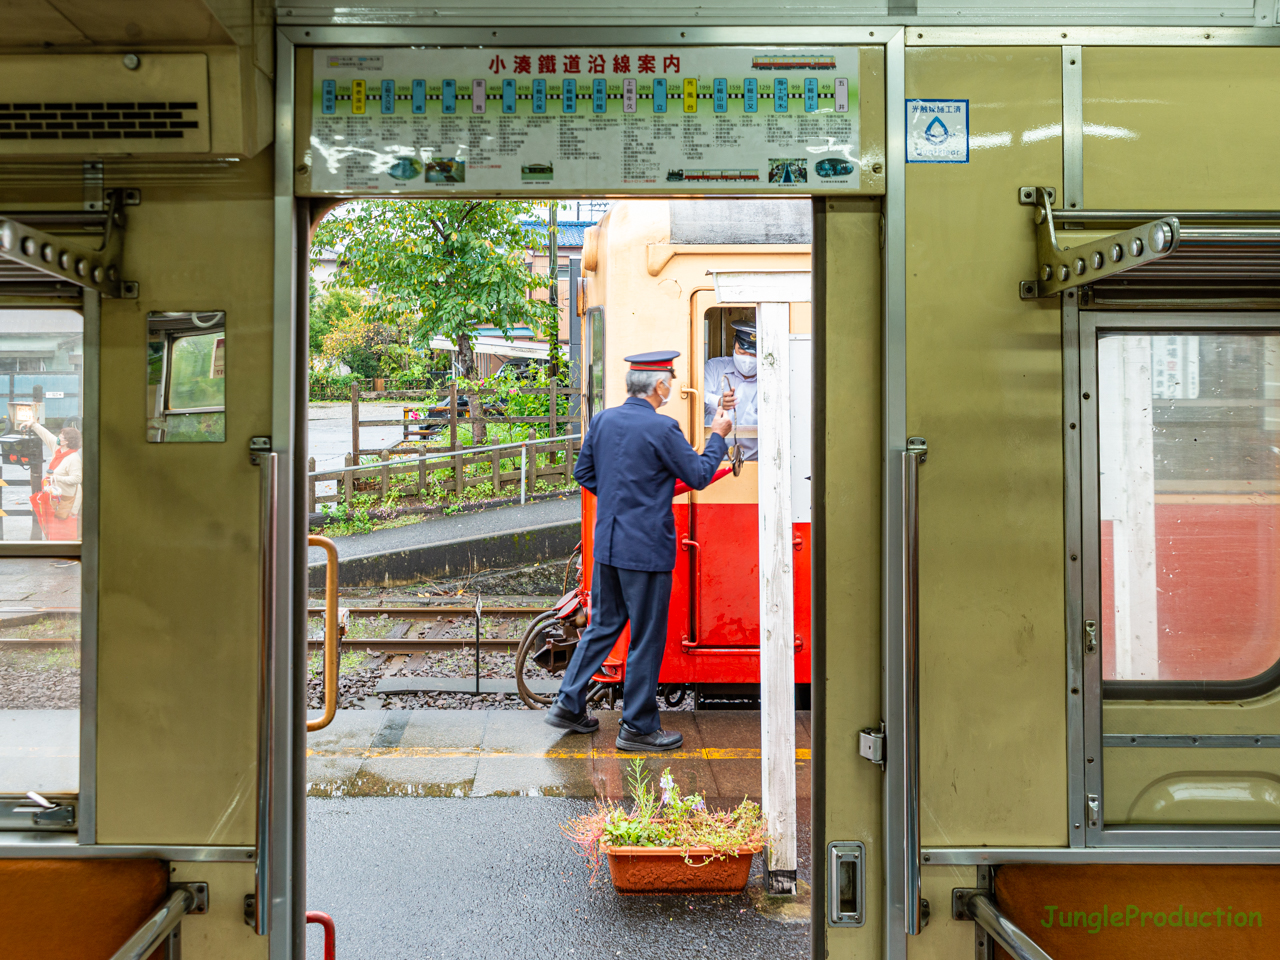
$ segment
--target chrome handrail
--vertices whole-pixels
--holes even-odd
[[[258,730],[257,784],[258,800],[256,838],[256,868],[254,906],[254,930],[259,935],[266,936],[269,931],[270,840],[272,833],[272,772],[275,766],[273,701],[275,648],[276,536],[278,498],[278,453],[262,452],[253,454],[252,461],[261,468],[260,557],[261,571]]]
[[[903,675],[904,730],[902,755],[903,769],[903,817],[905,850],[904,893],[905,930],[908,935],[918,935],[922,929],[920,806],[919,715],[919,641],[918,468],[926,460],[927,445],[923,437],[908,438],[903,458],[903,524]]]
[[[1002,913],[989,896],[983,893],[973,893],[965,898],[965,910],[996,942],[1016,960],[1052,960],[1052,958],[1027,935]]]
[[[146,960],[180,923],[184,917],[195,905],[195,896],[189,889],[180,888],[173,891],[166,902],[138,929],[122,947],[113,954],[111,960]]]

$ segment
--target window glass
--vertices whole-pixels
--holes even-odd
[[[219,333],[182,337],[175,340],[172,352],[172,370],[169,389],[169,408],[173,410],[186,410],[196,408],[223,407],[225,402],[225,378],[224,374],[225,334]]]
[[[79,561],[44,558],[0,558],[0,795],[21,795],[32,789],[51,799],[78,791],[79,752],[81,571]]]
[[[1280,659],[1280,369],[1280,333],[1201,332],[1193,335],[1117,333],[1099,337],[1097,377],[1103,672],[1107,680],[1243,680],[1264,672]]]
[[[83,394],[84,320],[78,311],[59,309],[0,309],[0,482],[0,539],[14,541],[37,539],[71,541],[80,540],[80,520],[83,503]]]

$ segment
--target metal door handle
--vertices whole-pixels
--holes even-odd
[[[308,546],[322,547],[326,553],[325,620],[325,636],[323,658],[324,713],[322,717],[306,722],[306,732],[315,732],[328,726],[334,718],[338,706],[339,684],[338,676],[339,668],[341,632],[338,605],[338,554],[336,545],[331,539],[311,534],[308,538]]]
[[[927,443],[922,437],[908,438],[902,464],[903,490],[903,618],[903,696],[904,714],[903,761],[905,858],[905,932],[909,935],[918,935],[923,927],[921,887],[919,716],[919,611],[918,472],[927,455]]]
[[[701,395],[697,389],[683,385],[680,389],[681,399],[688,399],[690,395],[699,401],[695,411],[690,419],[690,442],[700,454],[705,443],[705,438],[699,439],[699,434],[703,432],[700,427],[704,419],[700,399]]]

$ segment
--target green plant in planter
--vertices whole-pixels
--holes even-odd
[[[562,832],[580,848],[580,852],[592,865],[592,883],[598,875],[602,856],[608,847],[665,847],[683,849],[686,864],[699,866],[710,860],[739,855],[741,849],[762,846],[768,838],[761,807],[745,798],[734,810],[720,811],[709,809],[700,794],[683,795],[667,767],[659,779],[660,794],[654,789],[643,758],[631,760],[627,780],[632,803],[630,811],[613,801],[597,801],[592,810],[562,825]],[[688,852],[691,848],[710,849],[710,858],[700,853],[696,864]]]

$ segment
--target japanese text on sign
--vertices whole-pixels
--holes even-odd
[[[857,49],[719,48],[618,48],[527,51],[512,48],[315,52],[312,120],[307,163],[314,193],[415,193],[490,190],[530,193],[614,189],[665,192],[695,184],[699,192],[740,192],[744,187],[795,193],[857,191],[861,178]]]

